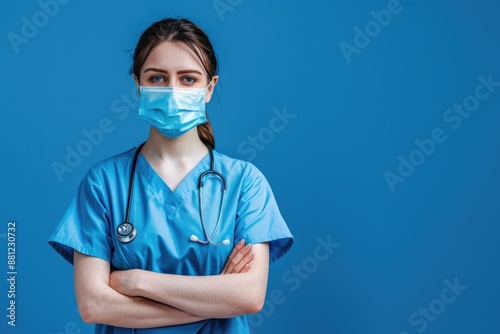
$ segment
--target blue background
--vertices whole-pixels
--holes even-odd
[[[71,266],[51,249],[46,241],[62,216],[83,175],[92,164],[137,145],[146,138],[149,127],[138,119],[134,100],[128,105],[119,99],[133,96],[133,81],[128,74],[131,52],[141,32],[153,21],[169,16],[190,18],[208,32],[220,59],[220,82],[209,108],[219,152],[254,162],[267,176],[296,241],[291,251],[271,267],[267,301],[262,313],[250,317],[253,333],[344,333],[500,333],[500,204],[500,133],[500,87],[494,87],[457,129],[443,118],[450,107],[473,99],[480,76],[500,82],[498,35],[500,5],[494,1],[452,1],[402,0],[394,9],[388,0],[328,1],[128,1],[68,1],[44,17],[42,5],[36,1],[3,1],[0,6],[0,43],[2,62],[0,113],[2,152],[1,164],[0,269],[0,333],[92,333],[92,327],[80,321],[74,298]],[[17,221],[16,328],[7,326],[7,222]],[[86,139],[82,131],[96,129],[106,117],[113,126],[72,169],[58,177],[53,167],[54,161],[66,165],[67,149],[76,149]],[[428,139],[435,128],[442,129],[446,139],[424,155],[414,141]],[[385,172],[397,174],[400,161],[411,157],[417,166],[391,186]],[[23,29],[29,37],[17,46],[8,38],[22,33],[24,24],[38,22],[38,32]],[[278,131],[269,130],[277,111],[290,114]],[[381,26],[374,17],[389,6],[394,12]],[[259,138],[261,149],[249,154],[249,135]],[[455,295],[446,289],[446,281],[462,286]],[[337,244],[326,254],[319,240]],[[357,47],[357,51],[346,56],[340,45]],[[427,319],[419,313],[421,308],[432,308]],[[444,304],[441,292],[454,301]],[[359,36],[356,27],[372,36]]]

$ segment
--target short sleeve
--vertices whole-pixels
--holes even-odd
[[[49,244],[61,255],[69,262],[73,264],[73,254],[74,250],[87,255],[97,257],[105,260],[109,262],[111,257],[111,249],[112,245],[110,233],[108,207],[101,180],[93,169],[90,169],[86,176],[82,181],[77,191],[73,197],[68,208],[61,221],[49,239]]]
[[[253,244],[265,242],[269,242],[270,258],[271,262],[274,262],[289,251],[294,241],[293,237],[280,212],[276,201],[270,186],[263,174],[257,168],[253,167],[248,175],[243,182],[242,191],[238,204],[237,212],[235,236],[237,240],[245,239],[246,243],[251,243]]]

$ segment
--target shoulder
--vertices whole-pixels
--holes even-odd
[[[112,176],[120,176],[123,174],[128,174],[131,166],[136,149],[134,146],[133,148],[115,155],[109,157],[94,164],[89,170],[87,176],[92,176],[96,177],[100,179],[106,179]]]
[[[228,178],[230,178],[232,183],[238,183],[242,185],[243,189],[247,189],[253,187],[269,187],[268,181],[260,169],[250,162],[244,160],[232,158],[228,156],[215,151],[214,152],[215,163],[213,168],[220,172]]]
[[[104,169],[119,165],[122,165],[128,163],[132,160],[137,147],[133,147],[128,150],[109,157],[93,165],[92,168],[97,170],[98,169]]]
[[[227,171],[233,174],[239,174],[243,176],[262,175],[261,171],[252,163],[244,160],[233,158],[221,153],[214,150],[213,152],[215,161],[214,165],[221,168],[223,171]]]

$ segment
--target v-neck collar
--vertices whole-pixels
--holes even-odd
[[[137,162],[137,169],[149,183],[151,191],[155,193],[160,200],[164,203],[167,208],[173,212],[175,212],[185,199],[189,197],[193,190],[198,187],[198,180],[200,175],[205,171],[209,169],[210,159],[210,153],[207,153],[188,173],[173,192],[171,189],[152,167],[143,155],[144,154],[140,153]]]

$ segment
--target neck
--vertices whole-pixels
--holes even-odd
[[[197,129],[195,128],[182,136],[178,138],[168,138],[164,136],[157,130],[153,127],[151,127],[150,133],[147,141],[142,150],[144,155],[154,160],[166,161],[167,160],[172,160],[180,162],[193,159],[197,160],[206,155],[208,151],[208,149],[198,136]]]

